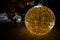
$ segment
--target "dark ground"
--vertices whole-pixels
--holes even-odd
[[[0,37],[2,37],[1,40],[3,39],[4,40],[60,40],[60,29],[59,25],[60,25],[57,21],[55,27],[50,31],[52,32],[50,32],[45,36],[40,37],[42,36],[38,36],[30,34],[26,28],[24,23],[20,24],[16,24],[15,22],[15,24],[11,22],[5,23],[7,22],[3,22],[1,23],[0,21],[0,25],[1,33],[0,31],[1,35]]]

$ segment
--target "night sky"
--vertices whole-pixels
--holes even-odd
[[[44,5],[50,8],[54,13],[56,18],[56,22],[54,27],[51,31],[51,33],[50,31],[47,35],[43,36],[38,36],[30,34],[28,30],[27,30],[25,25],[24,22],[24,17],[22,18],[23,20],[21,24],[19,24],[11,22],[0,22],[0,26],[1,32],[0,31],[1,35],[0,37],[2,37],[0,40],[2,39],[7,40],[60,40],[60,4],[59,0],[44,0],[43,6]],[[7,12],[8,13],[12,8],[15,8],[17,11],[18,13],[19,11],[18,12],[19,8],[21,12],[19,13],[23,14],[27,12],[29,8],[33,7],[31,6],[27,6],[26,4],[25,8],[21,9],[18,7],[15,6],[18,4],[14,3],[17,4],[13,6],[12,2],[10,1],[12,0],[0,0],[0,13],[3,12]],[[35,3],[37,4],[39,1],[40,0],[37,0]],[[9,11],[7,11],[8,9]],[[22,0],[22,2],[23,2],[23,1]]]

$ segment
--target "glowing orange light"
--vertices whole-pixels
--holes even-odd
[[[38,6],[35,6],[28,10],[28,11],[25,16],[25,20],[26,28],[32,33],[38,35],[42,35],[46,34],[54,27],[55,23],[55,16],[51,9],[50,9],[45,6],[41,5],[36,5]]]

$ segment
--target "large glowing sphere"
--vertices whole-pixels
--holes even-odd
[[[38,6],[35,6],[29,9],[25,16],[25,23],[26,27],[29,31],[30,33],[38,35],[42,35],[46,34],[51,31],[52,27],[53,28],[55,24],[55,16],[51,9],[45,6],[41,5],[36,5]]]

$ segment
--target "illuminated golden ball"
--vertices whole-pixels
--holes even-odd
[[[54,27],[55,23],[55,16],[51,9],[45,6],[41,5],[36,5],[38,6],[35,6],[29,9],[25,16],[25,24],[27,29],[32,33],[38,35],[42,35],[46,34]]]

